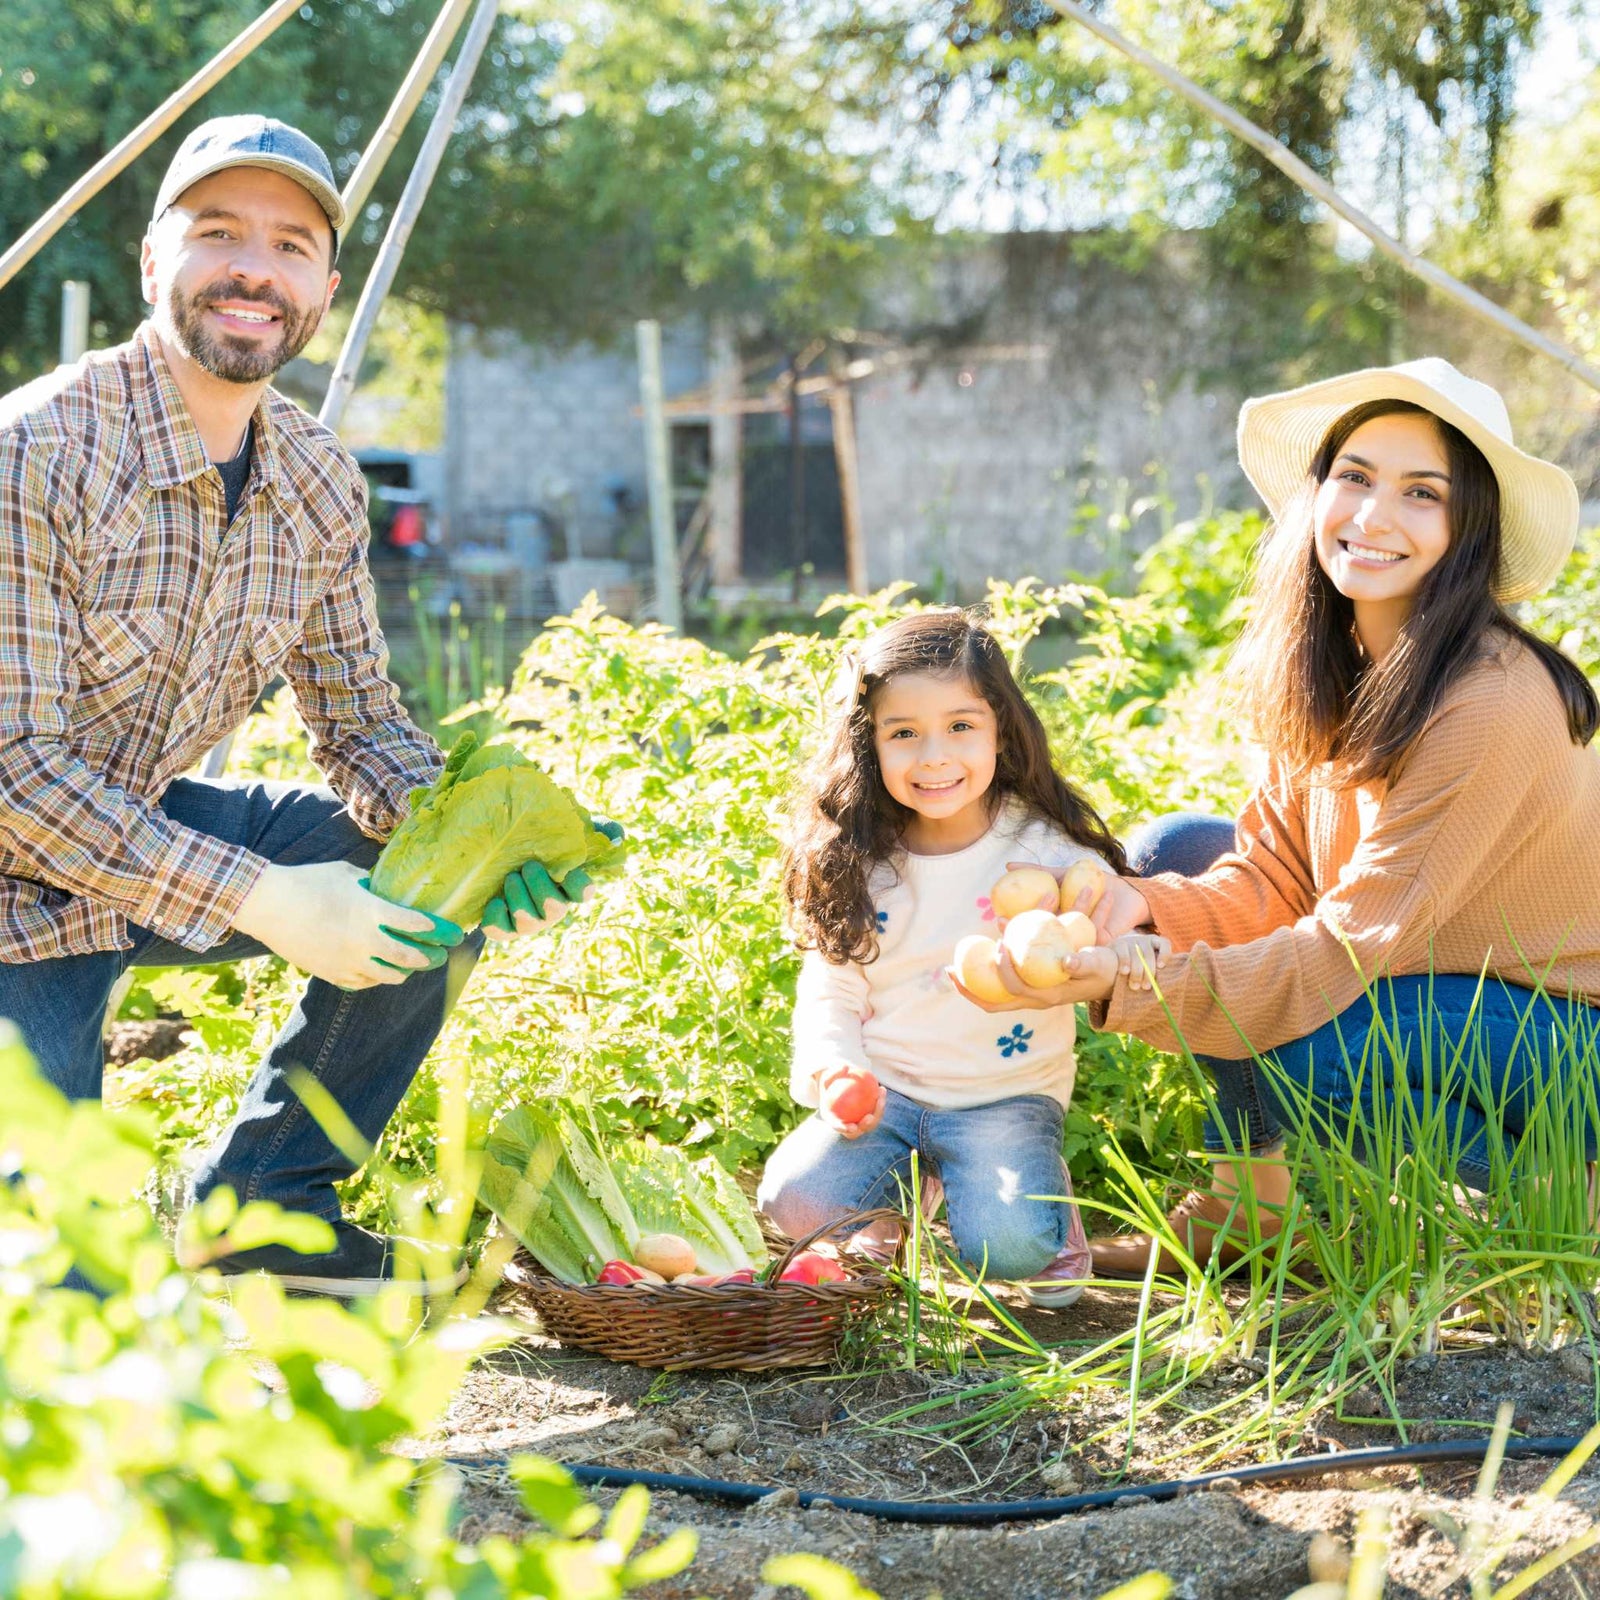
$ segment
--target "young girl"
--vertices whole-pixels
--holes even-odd
[[[1483,1190],[1496,1160],[1513,1160],[1521,1116],[1553,1072],[1593,1072],[1594,1055],[1570,1057],[1552,1042],[1600,1034],[1600,761],[1593,743],[1600,705],[1580,668],[1504,609],[1550,584],[1572,548],[1580,514],[1576,488],[1562,469],[1516,448],[1501,396],[1436,357],[1342,376],[1246,403],[1239,425],[1240,461],[1277,519],[1259,562],[1240,668],[1252,725],[1270,760],[1266,779],[1234,827],[1206,818],[1166,818],[1153,829],[1138,865],[1149,875],[1113,885],[1094,913],[1103,931],[1154,925],[1178,946],[1154,996],[1132,994],[1100,951],[1084,951],[1070,980],[1054,992],[1019,998],[997,1024],[1024,1008],[1090,1001],[1098,1024],[1171,1048],[1176,1030],[1214,1073],[1219,1120],[1206,1131],[1214,1155],[1243,1150],[1258,1160],[1216,1163],[1213,1190],[1187,1195],[1169,1220],[1197,1259],[1237,1251],[1220,1229],[1243,1181],[1270,1207],[1288,1200],[1288,1169],[1272,1158],[1281,1129],[1309,1095],[1313,1133],[1348,1121],[1361,1099],[1406,1093],[1421,1107],[1441,1103],[1460,1141],[1456,1181]],[[1100,1273],[1143,1274],[1153,1242],[1143,1235],[1105,1239],[1093,1252]],[[1410,1080],[1397,1091],[1387,1071],[1355,1073],[1377,1025]],[[1242,1041],[1271,1054],[1296,1091],[1286,1098],[1250,1061]],[[1473,1060],[1474,1073],[1443,1086],[1428,1063]],[[1486,1090],[1505,1109],[1498,1129],[1479,1103]]]
[[[850,1124],[821,1109],[787,1137],[766,1166],[758,1204],[793,1237],[857,1210],[899,1204],[917,1154],[922,1174],[942,1180],[951,1231],[963,1260],[1000,1279],[1033,1280],[1023,1293],[1036,1305],[1063,1306],[1078,1298],[1089,1260],[1060,1145],[1074,1074],[1074,1015],[1066,1007],[1037,1022],[997,1024],[965,1003],[945,974],[956,945],[966,935],[999,932],[987,896],[1010,862],[1033,862],[1060,869],[1089,856],[1120,872],[1127,868],[1121,847],[1086,801],[1053,770],[1045,733],[992,637],[963,611],[939,608],[901,619],[847,653],[841,706],[824,750],[803,779],[783,881],[787,908],[805,954],[794,1016],[793,1094],[815,1108],[827,1079],[841,1069],[869,1070],[878,1086],[874,1109]],[[1136,967],[1136,943],[1153,963],[1160,941],[1132,936],[1118,954]]]

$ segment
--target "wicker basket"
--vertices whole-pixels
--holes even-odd
[[[894,1210],[875,1210],[847,1216],[791,1244],[763,1283],[712,1285],[649,1284],[574,1286],[546,1276],[507,1273],[533,1304],[544,1330],[562,1344],[645,1367],[679,1370],[698,1368],[747,1370],[827,1364],[833,1360],[847,1327],[871,1311],[892,1287],[880,1269],[842,1259],[849,1279],[821,1284],[780,1283],[775,1280],[794,1257],[823,1237],[853,1232],[876,1220],[900,1216]]]

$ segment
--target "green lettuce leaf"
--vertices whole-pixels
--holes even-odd
[[[538,860],[559,884],[574,868],[583,867],[594,877],[615,870],[626,850],[593,827],[588,812],[511,743],[479,747],[475,735],[467,732],[454,745],[433,787],[412,792],[410,814],[398,827],[381,854],[371,876],[371,891],[387,899],[447,918],[468,929],[478,924],[489,901],[501,892],[506,874],[527,863]]]
[[[526,1106],[512,1110],[498,1123],[486,1142],[479,1188],[482,1199],[550,1274],[568,1283],[590,1283],[607,1260],[631,1258],[641,1230],[611,1169],[582,1129],[565,1111],[555,1116],[538,1107]]]
[[[678,1148],[653,1144],[626,1145],[611,1166],[642,1234],[668,1232],[681,1236],[694,1248],[697,1268],[702,1273],[727,1273],[766,1262],[767,1253],[756,1216],[735,1179],[711,1157],[694,1161]]]

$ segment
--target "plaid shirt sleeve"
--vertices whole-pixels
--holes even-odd
[[[367,560],[364,480],[357,474],[351,489],[351,544],[338,573],[306,621],[302,637],[283,667],[311,736],[311,756],[368,837],[384,841],[408,812],[410,790],[431,784],[444,764],[438,745],[411,722],[387,673],[389,653],[378,622],[374,590]]]
[[[41,882],[112,907],[133,922],[196,950],[205,950],[228,934],[238,910],[268,864],[246,850],[173,823],[155,806],[108,781],[71,750],[68,740],[71,714],[78,690],[82,629],[75,600],[78,572],[73,510],[80,502],[72,453],[40,445],[16,430],[0,430],[0,840]]]

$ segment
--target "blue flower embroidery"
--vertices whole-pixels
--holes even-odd
[[[1014,1025],[1008,1034],[1003,1036],[996,1041],[1003,1057],[1008,1059],[1013,1056],[1027,1053],[1034,1030],[1025,1030],[1022,1023]]]
[[[885,932],[887,928],[889,913],[885,910],[877,910],[875,916],[879,933]]]

